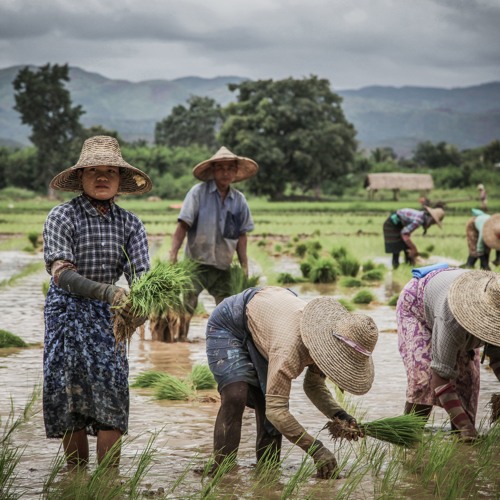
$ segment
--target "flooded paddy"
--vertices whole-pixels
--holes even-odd
[[[136,455],[143,451],[152,435],[156,435],[153,464],[141,488],[151,496],[163,497],[173,483],[184,475],[182,482],[168,498],[199,498],[202,478],[190,469],[204,464],[212,450],[213,426],[218,409],[217,391],[211,391],[209,401],[157,401],[144,389],[130,389],[129,441],[124,444],[120,470],[124,475]],[[0,288],[0,306],[1,328],[16,334],[33,346],[26,349],[5,350],[0,355],[0,415],[2,428],[13,408],[15,415],[21,413],[35,386],[40,386],[42,378],[43,302],[42,284],[49,276],[42,270],[17,281],[13,286]],[[380,300],[379,304],[362,308],[362,312],[371,315],[379,327],[380,337],[374,353],[375,379],[372,389],[365,396],[348,398],[357,407],[356,416],[365,421],[401,414],[405,400],[405,373],[398,351],[394,308],[384,304],[393,291],[389,282],[378,287],[375,291]],[[206,362],[204,334],[206,319],[200,317],[193,321],[187,343],[166,344],[152,341],[147,328],[144,340],[134,334],[129,351],[130,380],[145,370],[162,370],[178,376],[186,375],[194,364]],[[35,405],[35,414],[14,433],[13,444],[23,450],[21,462],[16,470],[15,491],[25,498],[43,498],[43,485],[53,466],[53,460],[60,451],[60,441],[45,439],[40,398]],[[270,491],[253,491],[255,421],[251,409],[245,412],[237,469],[225,478],[217,495],[229,498],[281,498],[281,490],[286,482],[300,467],[304,456],[303,452],[284,440],[282,456],[286,458],[281,482]],[[308,431],[323,441],[331,450],[335,449],[323,428],[327,420],[308,400],[301,389],[302,378],[293,382],[291,411]],[[0,281],[7,279],[24,265],[41,259],[41,255],[32,255],[0,251]],[[322,481],[311,477],[297,497],[333,498],[345,480]],[[478,421],[489,417],[488,403],[493,393],[498,391],[498,382],[490,370],[481,366],[481,388]],[[290,287],[301,297],[308,300],[318,295],[336,295],[335,286],[303,284]],[[371,479],[363,479],[349,498],[372,498],[377,496]],[[444,411],[436,407],[433,413],[435,427],[447,419]],[[421,493],[415,483],[415,496],[393,495],[399,498],[430,498],[434,496]],[[205,308],[209,313],[215,306],[210,296],[201,295]],[[478,496],[485,498],[498,498],[495,493],[487,490]],[[94,461],[95,437],[90,439],[92,465]],[[344,452],[342,448],[335,451],[341,456]],[[26,261],[19,265],[21,256]]]

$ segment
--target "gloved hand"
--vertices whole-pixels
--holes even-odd
[[[317,440],[314,442],[315,450],[311,455],[313,459],[317,469],[316,477],[323,479],[330,479],[337,469],[337,462],[335,456],[319,441]]]
[[[118,289],[114,295],[112,305],[114,313],[118,320],[129,326],[134,330],[146,322],[147,317],[136,316],[132,311],[132,305],[129,299],[129,292],[123,288],[119,287],[114,287]]]
[[[364,437],[364,433],[362,431],[359,427],[355,418],[343,410],[341,410],[335,414],[334,417],[345,422],[346,424],[345,434],[343,434],[343,439],[357,441],[359,437]]]
[[[463,407],[452,383],[450,382],[436,387],[435,394],[439,402],[448,414],[452,423],[459,432],[460,434],[460,439],[465,442],[473,442],[477,437],[477,432],[469,417]]]

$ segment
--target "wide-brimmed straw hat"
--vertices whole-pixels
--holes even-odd
[[[483,228],[482,237],[485,244],[487,246],[491,249],[500,250],[500,214],[494,214],[484,223]]]
[[[425,206],[424,208],[431,216],[437,225],[441,228],[442,226],[442,221],[444,218],[445,214],[444,209],[439,207],[435,208],[430,208],[432,207]]]
[[[83,191],[82,183],[78,171],[83,168],[102,166],[109,166],[120,167],[120,184],[118,194],[141,194],[150,191],[152,187],[152,182],[148,175],[125,161],[122,157],[118,141],[114,137],[106,136],[95,136],[88,139],[84,142],[78,162],[73,166],[61,172],[54,177],[50,183],[50,188],[58,190],[79,192]]]
[[[238,182],[249,178],[253,176],[258,172],[259,168],[258,164],[253,160],[249,158],[236,155],[223,146],[209,159],[199,163],[193,169],[193,174],[196,178],[205,182],[214,179],[212,167],[214,162],[235,161],[238,167],[236,176],[233,182]]]
[[[309,352],[312,359],[323,373],[342,389],[356,395],[364,394],[371,388],[374,378],[374,366],[372,356],[378,337],[378,330],[372,318],[366,315],[348,312],[338,301],[331,297],[319,297],[310,301],[304,308],[300,327],[302,340]]]
[[[488,343],[500,346],[500,275],[490,271],[477,270],[465,272],[453,281],[448,292],[448,301],[451,312],[461,326],[476,337]]]

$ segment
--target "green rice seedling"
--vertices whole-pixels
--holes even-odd
[[[354,311],[356,309],[353,303],[348,300],[348,299],[343,298],[339,298],[338,300],[345,308],[347,310],[350,312]]]
[[[354,277],[348,276],[343,276],[339,281],[340,286],[347,288],[358,288],[362,286],[362,282],[361,280]]]
[[[356,277],[359,271],[360,267],[360,262],[355,258],[350,256],[346,256],[337,260],[340,269],[341,275],[347,276]]]
[[[216,464],[213,456],[208,460],[204,468],[202,476],[202,481],[205,481],[199,494],[199,498],[208,499],[216,499],[220,498],[216,490],[223,477],[235,467],[236,463],[236,453],[234,452],[226,456],[225,456],[221,463],[216,466]]]
[[[258,241],[257,246],[261,247],[265,247],[267,245],[267,241],[263,239]]]
[[[184,302],[183,298],[193,287],[193,277],[196,263],[186,259],[177,263],[156,262],[150,270],[132,281],[130,288],[130,293],[126,298],[117,308],[125,307],[130,304],[131,312],[138,317],[161,316],[170,312],[181,314],[184,310]],[[115,314],[114,331],[117,344],[129,339],[136,329],[135,325],[125,323],[119,314]]]
[[[211,389],[215,388],[217,384],[209,367],[207,364],[195,364],[192,368],[189,378],[189,380],[193,387],[197,390],[202,390]]]
[[[337,266],[334,260],[330,258],[320,258],[313,262],[309,277],[313,283],[331,283],[336,281],[338,270]]]
[[[300,243],[296,245],[294,253],[295,253],[295,255],[301,258],[302,258],[306,255],[308,248],[306,244],[304,243]]]
[[[423,259],[425,259],[429,258],[430,254],[428,252],[422,251],[423,252],[419,252],[419,256]]]
[[[352,298],[352,302],[356,304],[369,304],[376,299],[376,298],[374,294],[371,290],[363,289],[356,293],[356,295]]]
[[[384,270],[379,268],[377,268],[363,273],[361,277],[362,280],[369,281],[381,281],[384,277]]]
[[[397,416],[378,419],[370,422],[366,422],[358,424],[364,434],[379,440],[406,447],[412,447],[421,442],[423,435],[423,430],[426,423],[426,419],[418,415],[412,413]]]
[[[275,254],[276,253],[281,253],[282,251],[282,245],[280,244],[276,244],[274,247]]]
[[[401,416],[383,418],[368,422],[358,422],[359,429],[367,436],[386,442],[406,447],[411,447],[421,442],[423,434],[423,429],[427,420],[415,414],[406,414]],[[345,429],[337,424],[338,419],[334,419],[325,425],[328,430],[332,439],[343,438]]]
[[[289,273],[285,272],[284,273],[280,273],[277,277],[277,282],[281,284],[293,284],[299,282],[300,280],[294,276]]]
[[[435,245],[434,244],[430,244],[425,247],[425,251],[429,253],[432,253],[434,251],[435,247]]]
[[[242,267],[238,264],[232,263],[229,270],[230,272],[230,285],[231,295],[234,295],[240,293],[250,287],[257,286],[261,276],[256,275],[250,276],[246,276],[244,271]]]
[[[165,399],[170,400],[189,400],[195,395],[194,390],[190,384],[183,380],[175,376],[165,373],[165,376],[160,378],[157,383],[153,385],[155,398],[161,400]]]
[[[308,454],[304,454],[299,467],[296,471],[286,483],[281,493],[281,499],[298,498],[300,488],[309,481],[316,471],[316,467],[314,463],[311,459]],[[337,472],[333,474],[339,473]]]
[[[0,329],[0,348],[19,347],[26,347],[29,345],[25,341],[18,336],[12,333],[2,329]]]
[[[394,306],[395,307],[399,298],[399,294],[394,294],[388,301],[388,305],[390,306]]]
[[[139,374],[131,385],[131,387],[138,388],[148,388],[152,387],[163,378],[166,374],[165,372],[150,370],[151,371],[146,371]]]
[[[39,234],[36,232],[31,232],[27,234],[28,239],[32,245],[33,249],[36,249],[38,246],[38,240]]]
[[[339,260],[348,256],[348,251],[346,247],[342,246],[336,246],[331,250],[330,254],[335,260]]]
[[[308,279],[310,275],[312,267],[312,265],[311,261],[307,260],[300,263],[300,268],[302,275],[305,279]]]
[[[366,260],[368,261],[363,262],[361,267],[362,267],[363,272],[366,272],[374,269],[378,266],[371,260]]]

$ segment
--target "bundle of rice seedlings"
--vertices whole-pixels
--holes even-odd
[[[491,400],[490,401],[491,411],[491,415],[490,420],[491,424],[495,423],[496,421],[500,420],[500,394],[492,394]]]
[[[397,416],[378,419],[371,422],[357,423],[364,435],[400,446],[407,447],[412,447],[421,441],[424,427],[426,423],[426,419],[413,413]],[[334,419],[326,424],[329,434],[332,439],[340,439],[345,438],[348,431],[344,422],[338,422],[339,419]]]
[[[197,390],[212,389],[216,387],[216,382],[210,369],[208,365],[204,364],[198,364],[193,366],[189,379],[193,387]]]
[[[127,307],[137,317],[161,316],[169,311],[180,312],[184,310],[183,296],[192,289],[193,277],[196,265],[193,261],[184,260],[178,263],[157,262],[149,271],[134,279],[130,287],[130,293],[116,309]],[[125,323],[119,314],[115,314],[114,333],[117,343],[129,340],[138,325]]]
[[[351,256],[347,255],[338,259],[337,259],[340,269],[340,273],[345,276],[356,277],[358,273],[360,268],[360,264],[358,260]]]
[[[378,269],[373,269],[369,271],[364,272],[361,276],[362,280],[371,281],[379,281],[383,279],[384,277],[384,270],[382,269],[376,268]]]
[[[175,376],[166,373],[154,385],[155,395],[156,399],[179,400],[188,400],[194,396],[194,390],[189,383]]]
[[[131,385],[131,387],[148,388],[153,386],[163,378],[166,374],[165,372],[150,370],[152,371],[146,371],[139,374]]]
[[[338,270],[336,262],[332,259],[328,258],[321,258],[313,262],[309,277],[313,283],[330,283],[335,282],[337,278]]]
[[[299,282],[300,280],[291,274],[287,272],[283,272],[278,275],[276,281],[280,284],[293,284]]]
[[[362,281],[359,279],[353,277],[347,276],[343,276],[340,280],[340,284],[342,287],[351,288],[358,288],[362,286]]]
[[[351,312],[355,310],[355,306],[347,299],[343,298],[339,298],[338,301],[339,302],[344,306],[347,311]]]
[[[356,304],[368,304],[375,300],[375,298],[376,298],[374,294],[371,290],[363,289],[364,290],[360,290],[352,299],[352,302]]]
[[[0,329],[0,348],[17,347],[27,347],[28,344],[20,337],[6,330]]]
[[[250,276],[246,276],[244,270],[239,264],[233,263],[230,267],[230,290],[231,295],[234,295],[240,293],[248,288],[257,286],[261,276],[256,275]]]

